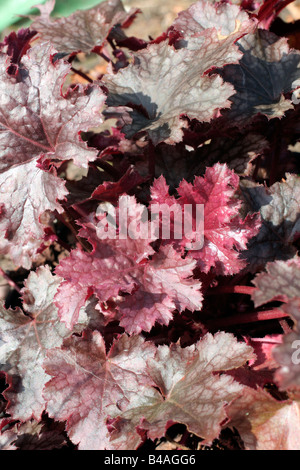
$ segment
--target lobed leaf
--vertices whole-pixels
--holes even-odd
[[[192,36],[207,29],[215,29],[219,39],[223,39],[229,36],[233,39],[238,39],[246,33],[252,32],[256,25],[256,20],[253,18],[250,19],[246,11],[242,10],[240,6],[224,2],[211,2],[203,0],[199,0],[193,4],[186,10],[180,12],[171,27],[178,31],[184,36]]]
[[[59,52],[67,54],[81,52],[89,53],[97,48],[101,48],[112,30],[115,26],[120,24],[124,27],[128,27],[132,22],[139,11],[138,9],[132,9],[127,14],[120,0],[110,0],[102,2],[95,7],[87,10],[79,10],[66,17],[54,18],[50,16],[55,4],[55,0],[49,0],[45,4],[37,5],[40,11],[40,16],[29,16],[33,21],[30,27],[36,30],[43,41],[50,41]],[[73,32],[76,31],[76,36]]]
[[[258,233],[249,243],[247,252],[243,255],[246,259],[248,263],[248,269],[253,272],[263,269],[267,262],[273,261],[277,259],[285,260],[295,256],[296,250],[293,244],[299,237],[300,223],[300,208],[299,201],[300,179],[297,175],[287,174],[285,181],[275,183],[269,188],[248,181],[242,181],[241,188],[246,204],[247,212],[252,211],[260,211],[262,223],[261,227]]]
[[[228,413],[230,420],[230,426],[236,428],[239,432],[243,440],[246,450],[299,450],[300,446],[299,433],[300,416],[299,403],[296,401],[277,401],[265,391],[261,389],[254,390],[246,387],[242,396],[229,405],[228,409]]]
[[[188,39],[186,47],[178,50],[168,44],[168,39],[157,44],[152,44],[135,54],[133,62],[115,74],[106,75],[103,81],[108,90],[107,105],[113,109],[123,107],[131,119],[130,124],[125,124],[122,130],[128,138],[146,132],[154,145],[163,142],[173,144],[182,140],[183,130],[188,125],[181,117],[186,116],[202,121],[209,121],[218,114],[219,109],[230,107],[229,97],[234,93],[234,89],[217,75],[209,76],[205,73],[213,68],[222,66],[229,63],[236,63],[241,56],[233,42],[228,39],[222,41],[204,34]]]
[[[26,313],[25,315],[21,309],[13,310],[7,310],[1,306],[0,316],[1,336],[3,343],[0,349],[0,369],[7,374],[7,379],[10,385],[5,394],[9,402],[8,410],[15,417],[24,421],[33,418],[39,420],[45,407],[45,403],[41,393],[47,380],[47,376],[43,369],[42,364],[48,349],[59,346],[67,336],[71,334],[64,324],[59,321],[57,309],[53,301],[54,296],[61,280],[58,276],[53,276],[48,267],[41,267],[35,272],[31,271],[23,290],[23,303]]]
[[[53,60],[55,50],[48,44],[32,47],[22,59],[17,76],[10,76],[6,71],[8,60],[5,54],[0,54],[0,108],[1,112],[0,123],[0,189],[4,215],[0,220],[2,236],[0,240],[1,252],[10,254],[15,264],[29,269],[43,239],[43,226],[40,220],[45,211],[64,211],[57,200],[63,200],[67,193],[64,181],[57,177],[54,169],[50,171],[47,167],[48,160],[73,160],[76,165],[86,167],[88,163],[96,158],[97,150],[88,147],[80,136],[80,131],[84,131],[102,122],[101,111],[104,105],[105,97],[99,88],[95,86],[84,88],[79,86],[63,95],[62,88],[70,66],[61,60]]]
[[[237,41],[243,55],[238,65],[234,64],[226,66],[221,74],[225,81],[231,83],[237,92],[232,98],[233,104],[226,118],[239,125],[243,125],[257,114],[263,114],[270,119],[283,117],[288,110],[293,108],[292,102],[284,96],[300,86],[300,55],[299,51],[289,49],[286,38],[279,38],[271,32],[259,29],[255,34],[250,34]]]
[[[116,234],[115,238],[102,239],[97,237],[97,228],[92,224],[86,224],[80,233],[88,238],[93,245],[92,253],[86,253],[79,249],[75,250],[57,266],[56,273],[66,279],[59,288],[55,300],[60,312],[60,317],[70,329],[78,320],[79,310],[84,304],[88,296],[95,294],[100,303],[106,302],[110,299],[117,299],[117,303],[117,308],[121,315],[121,324],[129,334],[138,333],[142,330],[149,331],[156,321],[162,324],[168,324],[175,309],[182,311],[186,308],[193,310],[201,308],[202,296],[200,292],[200,283],[192,278],[193,270],[196,264],[194,260],[184,259],[171,247],[164,247],[156,254],[150,244],[156,238],[151,238],[151,228],[148,221],[140,222],[139,216],[146,207],[136,203],[134,197],[127,196],[129,210],[128,214],[129,228],[131,223],[139,223],[149,234],[148,238],[131,238],[129,234],[124,240]],[[76,304],[76,309],[70,309],[70,305]],[[70,297],[65,295],[66,290],[70,293]],[[119,293],[124,296],[118,299]]]
[[[257,215],[249,216],[243,221],[239,214],[240,202],[235,196],[239,182],[238,176],[224,164],[217,163],[212,168],[207,168],[204,177],[196,176],[193,184],[182,181],[177,190],[180,197],[176,199],[169,195],[169,190],[163,177],[156,180],[152,187],[152,205],[156,203],[165,203],[181,215],[184,206],[190,205],[195,208],[199,205],[204,205],[204,213],[203,243],[201,248],[190,249],[190,244],[197,238],[198,228],[195,222],[196,232],[192,233],[185,233],[181,240],[170,240],[173,244],[188,249],[188,257],[196,260],[200,270],[207,273],[213,267],[216,274],[233,274],[239,272],[245,265],[238,252],[247,249],[248,240],[256,234],[260,225],[260,221]],[[195,214],[192,219],[196,219]]]
[[[102,450],[111,448],[107,423],[108,417],[119,412],[129,403],[133,394],[147,383],[152,384],[151,380],[147,375],[147,360],[155,354],[155,347],[138,336],[129,338],[124,334],[113,344],[107,356],[103,339],[99,332],[86,330],[81,337],[72,337],[66,341],[61,349],[57,348],[50,351],[45,362],[45,371],[53,377],[46,385],[44,395],[47,402],[47,412],[58,420],[67,421],[67,429],[69,437],[75,444],[79,444],[79,450]]]
[[[252,348],[236,341],[233,335],[221,332],[215,335],[207,334],[195,345],[182,349],[177,343],[170,346],[159,346],[155,358],[148,360],[148,371],[156,387],[144,387],[137,391],[121,416],[126,422],[130,420],[132,428],[137,427],[147,430],[147,434],[152,440],[161,437],[169,426],[176,422],[184,423],[189,430],[205,440],[205,443],[211,443],[220,433],[220,424],[226,417],[226,405],[243,393],[243,386],[234,381],[232,377],[222,372],[236,368],[240,366],[251,357]]]

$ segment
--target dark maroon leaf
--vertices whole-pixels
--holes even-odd
[[[285,112],[293,107],[291,100],[285,98],[284,94],[291,92],[300,86],[300,52],[293,50],[289,50],[286,38],[281,39],[272,33],[260,29],[254,34],[248,35],[238,41],[238,44],[243,55],[239,65],[229,65],[225,67],[222,73],[224,80],[231,83],[234,87],[237,93],[232,97],[233,104],[227,116],[229,120],[234,121],[238,124],[244,123],[258,113],[264,114],[269,119],[284,116]]]
[[[22,57],[27,51],[30,47],[30,43],[32,39],[37,33],[34,31],[27,29],[21,29],[16,32],[12,32],[7,36],[4,39],[2,43],[0,43],[0,50],[6,49],[7,55],[11,57],[11,64],[6,71],[11,75],[16,75],[18,71],[18,65]]]
[[[131,166],[122,177],[118,182],[105,182],[96,188],[92,195],[92,198],[103,201],[107,201],[114,204],[118,202],[118,198],[123,194],[130,193],[130,191],[146,181],[134,168],[135,167]]]
[[[262,219],[262,224],[259,233],[250,242],[247,250],[243,255],[249,263],[248,268],[253,272],[263,269],[266,263],[278,259],[285,260],[294,256],[296,249],[293,243],[299,238],[300,230],[300,178],[295,175],[288,174],[285,181],[275,184],[270,188],[247,181],[242,182],[241,189],[246,202],[247,211],[260,211]]]

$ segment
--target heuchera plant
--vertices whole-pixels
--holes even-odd
[[[295,24],[286,24],[276,17],[290,0],[243,0],[239,2],[200,0],[181,13],[165,33],[148,41],[125,34],[140,10],[125,11],[119,0],[107,0],[91,10],[78,11],[67,18],[52,18],[54,0],[39,6],[40,16],[32,16],[31,28],[10,33],[0,45],[0,231],[1,272],[11,288],[0,307],[0,352],[2,395],[0,403],[0,449],[51,449],[132,450],[146,446],[154,448],[300,449],[300,262],[298,256],[300,225],[300,196],[299,155],[294,148],[300,137],[300,107],[297,91],[300,87],[300,45]],[[178,217],[189,207],[189,220],[193,229],[178,236]],[[198,234],[196,208],[202,207],[201,245],[193,245]],[[122,200],[126,202],[128,230],[124,236]],[[158,205],[166,210],[151,225],[151,218]],[[169,222],[169,236],[162,236],[165,223]]]

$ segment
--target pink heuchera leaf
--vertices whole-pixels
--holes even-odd
[[[128,234],[126,239],[117,238],[104,240],[97,237],[96,227],[92,224],[86,224],[79,234],[89,239],[93,246],[92,254],[78,249],[72,251],[69,257],[62,260],[55,272],[66,279],[59,288],[55,300],[59,310],[61,319],[66,322],[67,326],[71,327],[77,322],[79,310],[85,302],[88,296],[94,293],[101,303],[118,297],[119,293],[126,293],[131,295],[125,297],[122,301],[118,300],[117,307],[122,316],[121,323],[129,333],[137,333],[143,330],[149,331],[156,321],[167,325],[172,317],[172,311],[176,309],[181,311],[187,308],[193,311],[201,308],[202,296],[200,292],[201,283],[191,278],[196,264],[194,260],[184,259],[171,247],[163,247],[159,253],[155,253],[150,244],[154,238],[134,239]],[[146,206],[136,203],[135,198],[127,196],[128,208],[128,227],[139,219]],[[140,223],[142,227],[147,228],[149,235],[151,228],[147,221]],[[70,302],[77,305],[76,311],[70,311]]]
[[[45,172],[36,166],[36,160],[31,160],[22,165],[15,166],[0,174],[0,186],[1,202],[3,205],[3,211],[0,215],[0,229],[1,233],[0,242],[0,250],[2,254],[9,254],[16,265],[30,268],[44,237],[44,230],[47,226],[42,223],[40,219],[44,212],[57,210],[58,212],[62,212],[62,208],[56,199],[64,199],[67,193],[65,186],[65,182],[56,176],[55,171]]]
[[[137,52],[132,63],[115,74],[106,74],[103,81],[109,92],[107,103],[113,109],[120,107],[127,110],[131,118],[131,123],[124,126],[121,131],[128,137],[147,132],[154,145],[164,141],[171,144],[181,141],[183,134],[182,129],[188,125],[181,117],[185,116],[203,121],[209,121],[218,114],[219,108],[229,108],[231,103],[227,100],[235,91],[229,84],[223,83],[219,75],[208,75],[204,73],[214,68],[230,63],[236,63],[241,56],[231,39],[220,40],[205,33],[188,39],[186,47],[178,50],[169,45],[168,40],[155,44],[151,44],[147,48]]]
[[[135,450],[146,440],[147,436],[146,431],[132,425],[131,421],[119,417],[115,418],[111,418],[109,421],[110,441],[110,448],[114,450]]]
[[[177,343],[170,346],[159,346],[155,358],[148,360],[147,370],[155,385],[137,389],[126,409],[120,416],[127,424],[130,420],[132,431],[136,427],[147,430],[148,437],[152,439],[159,438],[164,435],[167,428],[175,422],[184,423],[189,430],[204,439],[206,443],[210,443],[219,435],[221,428],[220,424],[226,417],[225,405],[229,403],[243,393],[243,386],[234,381],[229,375],[218,372],[223,372],[240,367],[252,357],[252,348],[243,343],[238,343],[234,336],[220,331],[214,336],[210,334],[205,335],[197,344],[186,348],[181,348]],[[116,433],[112,433],[112,438],[117,438]],[[121,426],[120,433],[125,432]]]
[[[284,335],[282,343],[272,350],[273,357],[280,366],[276,373],[275,378],[282,389],[293,388],[300,388],[300,370],[299,363],[300,331],[299,327],[300,313],[300,261],[298,256],[286,261],[278,261],[267,264],[266,272],[259,273],[255,278],[253,282],[257,288],[252,295],[255,305],[259,306],[265,303],[273,301],[279,301],[284,302],[279,308],[284,312],[290,315],[295,322],[294,329],[292,332]]]
[[[300,296],[300,258],[296,257],[286,261],[277,261],[273,263],[267,263],[266,272],[259,273],[252,282],[253,282],[257,289],[252,293],[252,298],[256,307],[268,302],[276,300],[279,301],[286,302]],[[286,309],[284,305],[282,309]]]
[[[300,388],[299,348],[300,344],[300,331],[299,327],[300,313],[300,260],[298,256],[286,261],[276,261],[272,263],[268,263],[266,267],[266,272],[258,273],[253,281],[257,289],[251,295],[256,307],[272,301],[278,301],[285,302],[279,307],[282,311],[290,315],[295,322],[294,331],[283,336],[282,344],[272,349],[273,356],[280,367],[277,371],[275,376],[278,383],[282,389],[291,388]]]
[[[300,297],[298,296],[288,302],[283,308],[286,313],[290,315],[295,322],[294,327],[292,332],[284,335],[283,338],[282,344],[274,348],[272,351],[273,356],[280,368],[275,372],[275,381],[279,386],[281,390],[297,389],[299,393],[300,387],[300,359],[299,355],[300,349],[300,329],[299,325],[300,317]]]
[[[252,347],[256,356],[256,360],[249,364],[252,371],[254,371],[254,377],[257,376],[262,379],[263,383],[261,383],[262,388],[267,383],[271,383],[273,380],[274,371],[279,367],[273,356],[272,352],[282,341],[282,334],[272,334],[266,336],[262,338],[248,338],[246,342]],[[249,374],[249,369],[245,372]]]
[[[148,342],[144,342],[143,338],[139,336],[128,338],[125,334],[114,342],[108,354],[106,354],[104,341],[99,332],[86,330],[81,337],[72,337],[66,340],[62,348],[49,351],[45,363],[45,370],[52,378],[45,387],[44,396],[47,402],[47,410],[50,416],[62,421],[67,421],[66,429],[70,438],[75,444],[79,444],[79,450],[100,450],[114,448],[110,443],[107,421],[110,416],[118,415],[125,408],[137,391],[147,384],[151,386],[152,380],[147,374],[147,360],[153,357],[155,353],[155,347]]]
[[[48,267],[41,267],[35,272],[31,272],[22,291],[23,297],[23,304],[26,315],[19,308],[15,310],[7,310],[1,306],[0,315],[1,339],[3,343],[0,349],[0,369],[6,373],[10,387],[5,391],[5,395],[9,401],[8,411],[15,417],[24,421],[33,417],[39,420],[45,407],[42,391],[48,377],[41,366],[48,349],[59,346],[65,337],[69,336],[71,333],[59,319],[56,306],[53,301],[54,296],[61,279],[57,276],[53,276]]]
[[[86,298],[94,293],[101,303],[111,298],[117,297],[120,291],[129,293],[134,289],[136,281],[143,271],[144,263],[155,252],[150,244],[154,240],[150,237],[145,239],[135,239],[128,237],[121,239],[117,237],[104,239],[97,236],[97,219],[90,223],[84,222],[80,235],[88,239],[93,247],[93,251],[88,253],[78,249],[72,251],[69,257],[62,260],[55,272],[66,279],[59,289],[55,300],[60,312],[61,319],[71,328],[77,322],[80,308],[84,305]],[[145,208],[142,204],[137,204],[135,198],[127,196],[128,221],[135,221]],[[69,304],[70,298],[72,303],[77,303],[77,310],[70,315]],[[146,226],[148,231],[148,221],[141,226]],[[65,295],[65,291],[70,293],[70,297]]]
[[[62,208],[56,200],[64,198],[67,193],[64,181],[56,177],[55,171],[45,172],[37,167],[37,163],[47,159],[72,160],[79,166],[87,167],[88,161],[96,159],[97,151],[88,147],[80,138],[80,131],[85,131],[103,121],[100,112],[104,105],[105,97],[98,87],[77,87],[63,95],[62,90],[64,79],[71,66],[60,60],[53,62],[54,49],[47,43],[30,49],[19,65],[19,72],[17,76],[9,76],[6,71],[8,63],[6,54],[0,54],[0,107],[1,111],[0,126],[0,189],[4,206],[0,221],[2,234],[0,242],[1,251],[10,254],[16,264],[29,268],[36,253],[43,239],[43,227],[39,219],[46,210],[62,212]]]
[[[101,112],[104,106],[105,96],[97,86],[89,86],[85,88],[79,86],[63,94],[62,89],[65,78],[70,69],[70,65],[62,60],[53,61],[56,51],[49,43],[33,46],[22,59],[18,76],[13,78],[6,73],[7,57],[4,53],[0,55],[1,79],[1,98],[0,105],[2,116],[0,121],[1,131],[1,154],[0,171],[2,172],[12,165],[24,163],[35,158],[66,160],[73,160],[76,165],[86,167],[88,162],[94,160],[97,155],[97,150],[88,147],[79,135],[80,131],[86,131],[95,126],[99,125],[103,120]]]
[[[245,261],[239,258],[240,251],[246,249],[248,240],[257,234],[260,224],[260,220],[258,214],[248,215],[243,221],[239,214],[241,203],[235,196],[239,181],[239,177],[224,164],[217,163],[211,168],[207,168],[204,177],[196,176],[193,184],[182,181],[177,190],[179,195],[178,199],[169,195],[169,189],[162,176],[154,181],[151,191],[152,198],[151,202],[153,211],[156,203],[160,204],[164,203],[173,208],[176,213],[184,213],[184,206],[189,204],[195,208],[197,204],[204,205],[204,237],[202,249],[191,249],[188,253],[188,257],[195,259],[202,271],[207,272],[213,267],[217,274],[233,274],[239,272],[245,265]],[[182,248],[187,248],[196,236],[198,232],[193,235],[185,232],[182,240],[170,240],[165,243],[172,243]]]
[[[189,259],[182,259],[179,253],[170,246],[168,247],[162,247],[157,255],[154,255],[150,263],[144,268],[143,279],[141,275],[139,289],[132,295],[126,296],[123,303],[122,301],[118,308],[122,315],[120,323],[129,333],[136,333],[142,330],[150,331],[155,322],[167,325],[173,316],[171,312],[176,309],[181,312],[185,309],[194,310],[201,309],[203,297],[200,292],[201,284],[192,279],[193,270],[196,266],[196,261]]]
[[[300,450],[300,414],[299,403],[296,401],[277,401],[265,391],[261,389],[253,390],[255,389],[245,388],[242,396],[228,406],[228,415],[230,419],[229,425],[237,429],[243,440],[246,450]]]
[[[68,53],[81,52],[89,53],[96,48],[102,47],[112,29],[118,24],[128,28],[140,10],[132,8],[127,14],[120,0],[113,0],[105,1],[93,8],[86,10],[79,10],[67,17],[57,18],[51,18],[50,15],[55,5],[55,0],[49,0],[46,4],[37,5],[40,11],[40,16],[29,16],[33,21],[31,27],[37,31],[41,37],[43,41],[51,41],[54,47],[60,52]]]
[[[193,4],[186,10],[180,12],[171,27],[182,33],[183,36],[195,34],[210,28],[214,28],[217,34],[220,39],[225,38],[229,36],[233,39],[239,39],[242,35],[252,32],[258,22],[254,19],[250,19],[246,11],[241,10],[239,5],[235,5],[228,3],[218,2],[214,3],[204,0],[200,0]],[[215,34],[212,30],[211,35]]]

